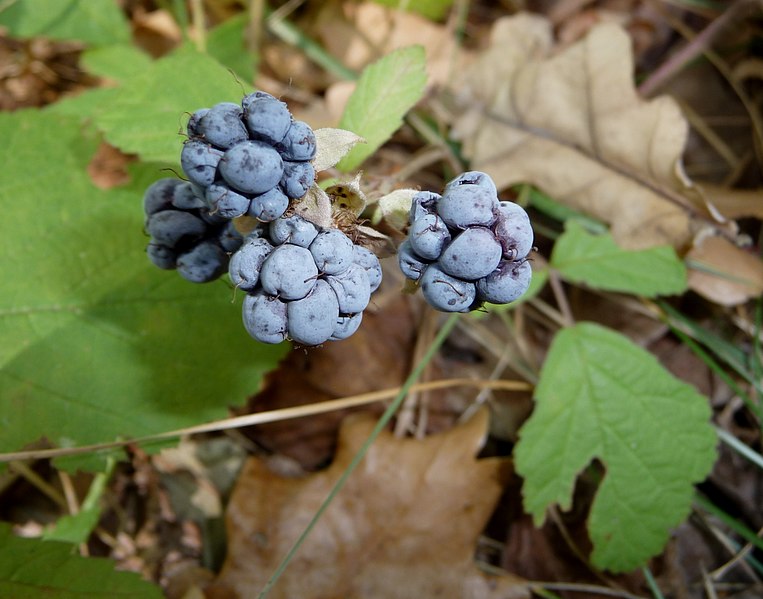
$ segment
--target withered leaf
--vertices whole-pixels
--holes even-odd
[[[270,598],[313,597],[389,597],[425,599],[431,597],[530,597],[527,588],[520,580],[488,578],[479,571],[473,560],[476,542],[501,493],[510,471],[506,458],[475,459],[485,439],[488,417],[484,409],[468,422],[445,433],[418,440],[382,433],[334,500],[272,590]],[[271,473],[263,461],[253,457],[244,467],[228,509],[229,555],[217,582],[208,591],[209,598],[252,597],[261,589],[373,429],[375,421],[366,415],[349,416],[342,425],[336,457],[330,468],[302,479],[286,479]]]
[[[622,247],[638,249],[664,244],[684,249],[692,242],[692,217],[700,212],[692,198],[694,192],[682,171],[681,159],[689,128],[675,100],[665,96],[645,102],[638,97],[632,81],[633,65],[631,41],[624,29],[611,23],[594,27],[584,39],[557,55],[551,55],[551,25],[542,18],[523,14],[497,21],[491,33],[491,46],[464,76],[462,99],[469,110],[456,122],[456,134],[464,141],[464,152],[471,160],[472,168],[489,172],[500,189],[518,182],[532,183],[556,199],[609,223],[614,237]]]

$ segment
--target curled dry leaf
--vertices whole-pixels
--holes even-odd
[[[415,43],[425,47],[427,59],[428,85],[446,84],[452,74],[464,68],[470,58],[470,54],[458,46],[457,39],[447,25],[439,24],[414,13],[382,6],[374,2],[353,2],[335,3],[325,3],[317,25],[319,35],[323,44],[331,54],[338,57],[348,67],[359,70],[377,58],[394,50]]]
[[[693,268],[689,270],[689,285],[700,294],[712,301],[725,306],[733,306],[744,302],[748,299],[763,294],[763,264],[757,255],[743,251],[723,237],[710,236],[699,240],[687,255],[687,259]]]
[[[723,217],[733,219],[743,217],[754,217],[763,220],[763,189],[732,189],[703,183],[702,187],[706,197],[711,204]]]
[[[391,192],[380,198],[377,203],[377,209],[374,216],[374,221],[383,219],[392,227],[401,232],[408,224],[409,213],[411,208],[412,199],[418,192],[413,189],[399,189]]]
[[[315,131],[317,150],[316,156],[313,161],[313,165],[316,172],[322,171],[335,166],[357,143],[366,143],[363,138],[350,131],[334,128],[320,128]]]
[[[509,474],[509,462],[504,458],[475,459],[485,440],[488,418],[483,409],[472,420],[443,434],[429,436],[424,439],[397,438],[388,432],[382,433],[340,493],[334,499],[269,595],[272,599],[298,597],[345,597],[452,598],[530,597],[526,584],[511,577],[491,578],[479,571],[473,560],[477,539],[496,505]],[[227,558],[218,580],[206,591],[209,599],[253,597],[259,592],[376,425],[373,418],[359,415],[346,418],[341,430],[336,457],[328,469],[305,478],[289,479],[272,474],[261,459],[252,458],[243,469],[228,509],[229,544]]]
[[[611,225],[613,236],[624,248],[639,249],[667,243],[683,250],[691,244],[694,219],[701,212],[692,199],[693,190],[681,170],[681,159],[689,128],[675,100],[664,96],[645,102],[638,97],[632,81],[633,63],[630,38],[620,26],[606,23],[593,28],[585,38],[557,55],[550,55],[552,47],[551,25],[543,18],[523,14],[497,21],[491,33],[491,46],[465,74],[462,98],[467,111],[456,121],[455,130],[474,169],[489,172],[500,189],[518,182],[530,182],[561,202],[595,216]]]
[[[351,181],[339,182],[328,187],[325,190],[331,200],[334,211],[347,211],[356,217],[360,215],[366,207],[367,199],[360,187],[360,172]]]
[[[294,207],[294,212],[309,221],[321,227],[327,228],[332,226],[332,220],[331,215],[332,211],[331,200],[324,190],[314,183],[308,190],[306,194]]]

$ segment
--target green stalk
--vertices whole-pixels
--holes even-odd
[[[445,322],[425,354],[406,380],[399,393],[382,415],[370,435],[336,483],[305,529],[293,545],[258,595],[258,599],[264,599],[269,593],[330,504],[343,487],[352,473],[364,458],[367,452],[378,436],[385,428],[404,400],[411,386],[417,381],[424,369],[447,337],[457,322],[459,314],[451,315]]]
[[[651,591],[655,599],[664,599],[664,596],[659,588],[655,579],[651,571],[647,565],[642,568],[642,572]]]
[[[347,67],[329,53],[319,44],[308,37],[294,25],[284,19],[272,17],[272,10],[266,8],[266,25],[269,31],[281,40],[302,50],[306,56],[330,73],[342,80],[354,81],[359,77],[358,73]]]
[[[696,504],[709,513],[715,516],[725,524],[729,528],[738,534],[750,543],[759,549],[763,550],[763,540],[739,520],[731,516],[716,506],[705,497],[697,493],[694,498]]]

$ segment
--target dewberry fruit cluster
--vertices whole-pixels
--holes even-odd
[[[175,269],[187,280],[198,283],[208,282],[219,278],[227,269],[230,254],[239,248],[243,240],[231,221],[210,213],[204,201],[190,183],[172,178],[165,178],[157,181],[148,188],[144,196],[145,226],[151,238],[147,248],[147,254],[152,263],[163,269]]]
[[[316,139],[313,131],[304,121],[294,121],[286,104],[261,90],[244,97],[240,104],[226,102],[198,110],[191,115],[187,127],[188,138],[183,147],[181,155],[181,165],[188,179],[198,188],[211,212],[226,218],[233,218],[246,215],[264,222],[270,222],[283,215],[289,206],[289,200],[302,198],[314,181],[315,173],[311,162],[316,152]]]
[[[239,250],[232,256],[229,267],[231,282],[248,293],[243,302],[243,323],[252,337],[266,343],[277,343],[289,339],[306,346],[318,345],[329,340],[342,340],[353,334],[358,328],[371,295],[381,283],[382,272],[378,259],[367,249],[355,244],[337,228],[321,228],[297,215],[291,215],[260,225],[247,237]]]
[[[399,265],[404,275],[419,285],[427,302],[438,310],[448,312],[468,312],[481,306],[483,302],[503,304],[516,300],[528,289],[532,273],[527,257],[532,248],[533,232],[527,213],[516,203],[498,200],[496,186],[486,173],[473,171],[464,173],[448,183],[442,195],[424,191],[414,196],[410,213],[408,236],[398,250]]]

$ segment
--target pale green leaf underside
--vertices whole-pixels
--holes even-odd
[[[8,28],[11,35],[24,38],[38,36],[56,39],[81,41],[93,45],[105,45],[130,41],[130,31],[125,17],[117,3],[112,0],[18,0],[4,3],[5,7],[0,9],[0,25]]]
[[[143,232],[142,193],[150,182],[162,174],[147,166],[129,188],[104,192],[92,185],[84,170],[97,144],[81,139],[77,122],[55,114],[24,111],[0,116],[0,134],[7,151],[3,177],[3,214],[8,226],[0,239],[3,260],[0,281],[0,431],[0,452],[17,450],[43,436],[61,446],[89,444],[173,429],[226,416],[228,406],[239,403],[258,388],[261,375],[273,367],[286,348],[260,345],[243,332],[239,306],[231,303],[232,291],[223,281],[202,285],[187,284],[177,273],[156,270],[145,257],[146,236]]]
[[[701,481],[708,473],[715,459],[715,434],[709,422],[710,412],[707,399],[665,370],[653,356],[618,333],[591,323],[582,323],[558,333],[543,366],[535,397],[536,409],[521,430],[515,454],[517,472],[523,477],[524,507],[538,525],[544,521],[546,509],[555,504],[569,509],[576,477],[595,458],[602,462],[607,470],[592,506],[587,526],[594,546],[592,560],[597,566],[615,571],[632,570],[660,551],[668,538],[668,530],[682,521],[690,507],[694,483]]]
[[[591,234],[577,221],[571,220],[566,223],[565,231],[555,244],[549,263],[566,279],[572,282],[585,284],[593,288],[635,294],[647,297],[662,295],[681,294],[687,287],[687,274],[685,266],[671,246],[660,246],[642,250],[625,250],[617,245],[610,234]]]
[[[139,154],[145,161],[179,164],[185,128],[189,115],[199,109],[225,101],[240,102],[242,95],[241,85],[228,70],[215,60],[188,47],[184,47],[166,57],[154,62],[140,74],[126,79],[109,107],[96,115],[96,124],[110,143],[127,153]]]
[[[350,98],[340,121],[339,127],[353,132],[366,140],[366,144],[355,146],[336,167],[345,172],[355,169],[378,148],[401,126],[403,117],[421,98],[424,92],[426,80],[424,47],[418,46],[411,46],[396,50],[365,68]]]
[[[397,8],[417,13],[434,20],[440,19],[446,15],[454,0],[374,0],[376,3],[393,8]]]
[[[220,63],[230,69],[240,78],[245,86],[250,85],[255,79],[259,58],[256,52],[250,51],[247,47],[245,34],[249,23],[249,16],[246,11],[236,16],[227,19],[209,31],[206,40],[208,53]]]
[[[81,65],[91,74],[117,81],[125,81],[141,74],[151,67],[153,61],[150,56],[136,47],[128,44],[113,44],[108,46],[90,49],[81,54]]]
[[[72,545],[68,543],[15,537],[8,524],[0,523],[0,597],[20,599],[160,599],[164,596],[159,588],[143,580],[136,573],[116,571],[112,561],[101,558],[83,558],[72,551]]]

